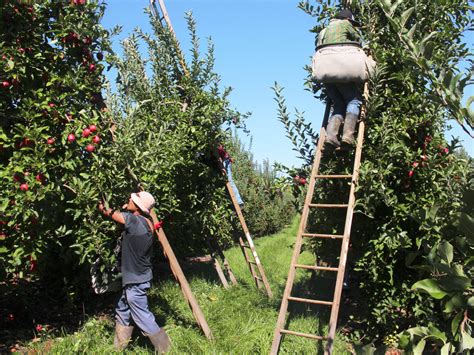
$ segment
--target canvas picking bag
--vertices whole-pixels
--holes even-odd
[[[372,58],[368,57],[361,47],[354,45],[331,45],[318,48],[313,56],[312,61],[312,75],[314,79],[320,82],[327,83],[354,82],[363,82],[367,81],[369,76],[375,68],[375,63]]]

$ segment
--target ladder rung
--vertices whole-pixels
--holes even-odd
[[[329,179],[346,178],[352,178],[352,175],[315,175],[315,178],[322,179]]]
[[[327,340],[327,337],[319,336],[305,333],[297,332],[285,329],[280,329],[280,333],[294,335],[309,338],[317,340]]]
[[[289,296],[288,299],[288,300],[292,301],[308,303],[315,304],[323,305],[332,306],[333,302],[327,301],[315,300],[303,298],[301,298]]]
[[[309,204],[309,207],[322,208],[347,208],[348,206],[348,204]]]
[[[315,266],[309,265],[295,264],[294,267],[299,268],[314,270],[328,271],[332,271],[337,272],[339,269],[335,267],[331,267]]]
[[[258,264],[252,261],[247,262],[250,264],[256,265]]]
[[[242,246],[243,248],[252,249],[250,246],[243,244]]]
[[[261,277],[256,276],[254,276],[254,278],[260,281],[264,281],[263,280]]]
[[[314,233],[304,233],[303,232],[302,237],[313,238],[324,238],[339,239],[343,239],[344,236],[342,235],[321,234]]]

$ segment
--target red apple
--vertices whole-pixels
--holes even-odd
[[[413,168],[417,168],[419,164],[418,162],[413,162],[412,164]]]
[[[4,232],[0,232],[0,240],[4,240],[6,238],[6,234]]]
[[[8,88],[10,85],[11,84],[7,81],[3,81],[2,84],[2,85],[4,88]]]
[[[52,108],[56,106],[55,104],[51,102],[52,103],[48,103],[48,106]]]
[[[55,142],[55,138],[50,137],[50,138],[47,139],[47,144],[50,145],[54,144]]]
[[[33,257],[31,256],[29,257],[30,263],[30,272],[34,272],[36,270],[37,264],[37,260],[33,259]],[[37,329],[38,331],[38,327],[37,325]],[[43,328],[39,329],[41,330]],[[42,326],[38,326],[40,327]]]
[[[82,135],[85,139],[86,138],[91,134],[91,130],[89,128],[85,128],[82,133]]]
[[[42,183],[44,176],[40,173],[36,175],[35,178],[38,182]]]
[[[423,161],[427,161],[428,159],[429,158],[425,155],[421,155],[421,160]]]
[[[100,142],[100,138],[99,135],[97,135],[92,138],[93,143],[98,144]]]
[[[164,222],[160,221],[154,224],[154,228],[157,230],[161,228],[162,228],[163,223]]]
[[[95,124],[91,124],[90,126],[89,124],[89,130],[92,132],[96,132],[97,130],[97,128]]]
[[[20,185],[20,190],[23,191],[27,191],[28,189],[28,184],[24,183]]]
[[[301,186],[302,185],[305,185],[307,181],[305,178],[300,178],[299,182]]]
[[[86,146],[86,150],[91,153],[92,152],[95,150],[95,146],[91,144],[90,144]]]
[[[74,134],[70,133],[67,137],[67,139],[70,143],[74,142],[76,138]]]
[[[26,137],[24,138],[23,138],[19,145],[21,147],[30,147],[34,146],[34,141],[30,140],[30,139]]]
[[[89,71],[91,72],[95,71],[95,64],[91,64],[93,63],[89,64]]]
[[[414,174],[414,170],[410,170],[408,173],[408,177],[410,177],[411,178]]]

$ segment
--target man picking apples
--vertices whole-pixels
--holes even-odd
[[[227,177],[235,196],[236,200],[240,207],[242,207],[244,203],[241,197],[238,189],[233,179],[232,175],[231,168],[233,161],[229,154],[224,148],[222,144],[219,144],[217,148],[217,152],[222,161]]]
[[[106,209],[101,201],[98,206],[99,210],[106,216],[118,223],[124,225],[124,231],[122,235],[121,252],[122,292],[115,309],[116,325],[114,343],[115,350],[123,350],[130,340],[134,325],[138,326],[143,333],[148,336],[158,353],[166,353],[171,347],[170,339],[164,329],[158,326],[153,315],[148,308],[147,292],[150,287],[153,276],[151,263],[154,227],[149,218],[151,210],[156,202],[149,192],[142,191],[137,193],[132,193],[128,203],[124,205],[127,211],[123,212]]]

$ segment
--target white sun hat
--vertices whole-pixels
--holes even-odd
[[[155,204],[155,200],[151,194],[147,192],[143,191],[139,191],[141,192],[131,194],[131,198],[138,208],[147,214],[150,214],[151,209],[153,208]]]

